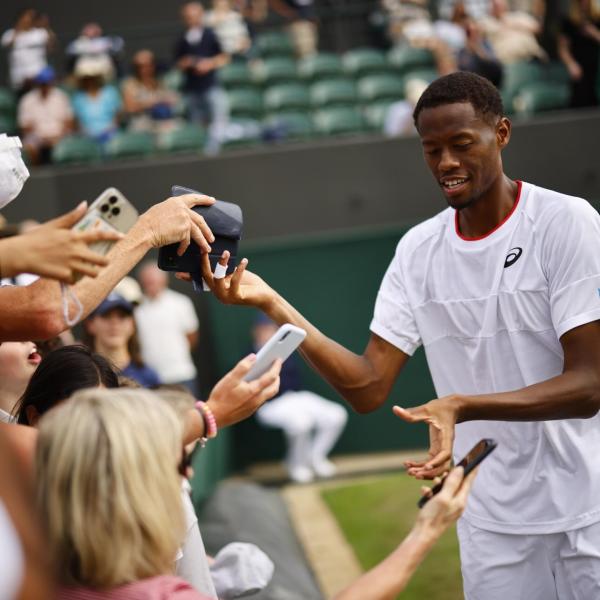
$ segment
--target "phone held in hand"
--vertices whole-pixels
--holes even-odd
[[[91,230],[114,231],[126,234],[135,223],[139,215],[136,209],[118,189],[111,187],[103,191],[89,207],[82,219],[72,227],[73,230],[82,232]],[[115,241],[101,241],[90,245],[91,250],[102,255],[107,255]]]
[[[459,466],[463,467],[465,477],[487,457],[497,446],[496,440],[491,439],[483,439],[478,442],[460,462],[455,466]],[[440,482],[431,489],[431,496],[422,496],[418,503],[418,507],[421,508],[426,504],[429,499],[441,491],[444,481]]]
[[[273,363],[277,359],[286,360],[302,342],[306,336],[306,331],[300,328],[290,324],[283,324],[277,331],[264,345],[258,352],[256,356],[256,361],[244,378],[245,381],[251,381],[259,377],[269,370]]]

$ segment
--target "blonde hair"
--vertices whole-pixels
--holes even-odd
[[[182,451],[182,424],[169,405],[147,390],[89,389],[77,393],[68,401],[49,411],[41,420],[36,456],[37,501],[48,532],[51,554],[57,562],[56,566],[62,583],[97,588],[109,588],[173,571],[175,557],[184,535],[184,520],[181,497],[181,479],[176,470]]]

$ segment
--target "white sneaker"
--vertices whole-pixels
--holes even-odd
[[[313,471],[309,467],[303,466],[297,466],[288,468],[288,473],[290,480],[296,483],[308,483],[313,481],[314,477]]]
[[[325,459],[315,460],[313,463],[313,469],[317,476],[324,478],[328,478],[334,476],[337,472],[337,467],[330,460],[323,458]]]

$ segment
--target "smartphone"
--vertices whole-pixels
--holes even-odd
[[[99,229],[105,231],[117,231],[126,234],[136,221],[139,215],[138,211],[117,188],[110,187],[103,191],[89,207],[82,219],[71,228],[76,231],[86,231]],[[101,241],[90,245],[90,250],[103,255],[107,254],[115,241]]]
[[[269,370],[274,361],[279,358],[284,362],[302,342],[306,336],[306,331],[300,328],[290,324],[283,324],[277,331],[265,344],[258,352],[256,356],[256,361],[244,378],[245,381],[251,381],[259,377]]]
[[[237,262],[238,245],[242,235],[243,217],[241,208],[235,204],[218,200],[211,206],[199,205],[191,209],[203,217],[215,236],[215,240],[211,244],[211,252],[208,256],[213,273],[219,260],[225,249],[230,253],[226,275],[232,274],[235,269]],[[159,248],[158,265],[161,270],[191,273],[200,273],[201,253],[196,243],[192,242],[182,256],[178,256],[177,251],[180,244],[172,244]],[[192,193],[197,194],[201,192],[176,185],[171,188],[172,197]]]
[[[496,441],[492,439],[481,439],[470,451],[456,466],[462,466],[464,469],[464,475],[466,476],[488,456],[492,453],[497,446]],[[427,502],[434,495],[440,492],[443,486],[444,481],[441,482],[433,487],[431,496],[422,496],[418,503],[418,507],[422,508]]]

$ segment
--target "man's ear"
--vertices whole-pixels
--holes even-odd
[[[498,145],[502,150],[509,142],[511,133],[512,124],[510,120],[506,117],[502,117],[498,122],[496,126],[496,137]]]

